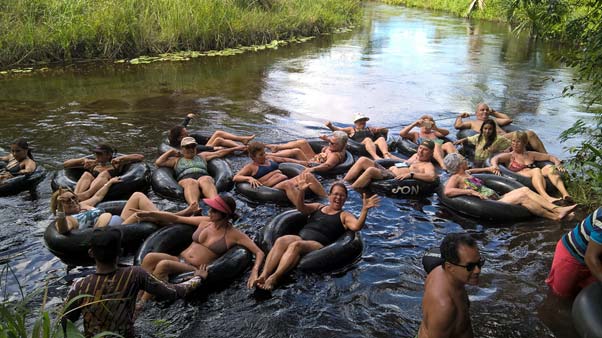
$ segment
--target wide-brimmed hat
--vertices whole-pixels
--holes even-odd
[[[186,137],[182,138],[180,145],[182,147],[192,144],[197,144],[197,141],[192,137]]]
[[[112,154],[114,151],[112,147],[106,144],[99,144],[94,148],[90,150],[94,153],[108,153]]]
[[[212,208],[221,212],[225,214],[230,215],[234,213],[234,209],[233,211],[228,204],[218,195],[213,198],[207,198],[203,199],[203,202]]]
[[[355,115],[354,113],[353,121],[354,123],[360,121],[360,120],[364,120],[368,121],[370,118],[366,116],[362,113],[356,113]]]

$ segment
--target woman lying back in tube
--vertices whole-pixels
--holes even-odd
[[[451,197],[464,195],[477,197],[481,199],[491,199],[506,203],[523,206],[535,215],[557,221],[562,219],[569,215],[576,205],[567,207],[560,207],[553,204],[540,195],[532,191],[526,187],[516,189],[507,193],[502,196],[498,196],[496,192],[485,185],[483,181],[476,177],[469,175],[472,173],[489,172],[490,168],[468,169],[468,164],[464,157],[457,153],[446,155],[445,160],[448,171],[451,175],[445,186],[444,192],[446,196]]]

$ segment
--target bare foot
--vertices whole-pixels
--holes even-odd
[[[258,285],[259,287],[265,290],[272,291],[277,281],[275,279],[273,275],[264,280],[266,281],[260,285],[259,283]]]
[[[265,277],[264,276],[260,276],[253,282],[252,286],[262,288],[261,285],[263,285],[265,281]]]
[[[194,201],[196,202],[194,202],[186,208],[181,211],[181,216],[188,216],[193,215],[200,209],[199,206],[198,202]]]
[[[556,211],[556,212],[560,218],[561,219],[565,218],[568,215],[578,206],[576,205],[572,205],[574,206],[560,207],[554,210]]]
[[[257,136],[254,133],[253,135],[246,137],[245,136],[242,142],[245,146],[246,145]]]
[[[376,156],[372,159],[376,160],[380,160],[383,159],[383,158],[379,156]]]
[[[266,147],[269,148],[272,153],[274,153],[278,151],[279,150],[278,147],[280,147],[276,144],[267,144]]]

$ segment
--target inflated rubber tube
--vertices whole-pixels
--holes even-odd
[[[326,272],[340,269],[358,260],[361,256],[363,248],[363,244],[359,232],[347,231],[333,243],[318,250],[309,253],[303,256],[299,262],[297,268],[303,271],[312,272]],[[277,215],[264,227],[262,241],[261,243],[266,253],[270,251],[278,237],[285,235],[298,233],[308,221],[308,217],[296,210],[290,210]]]
[[[112,200],[127,199],[135,192],[147,192],[149,185],[150,169],[146,163],[142,162],[137,162],[126,165],[120,176],[121,182],[114,183],[110,188],[104,199],[105,200]],[[61,187],[66,187],[74,190],[77,182],[85,171],[83,168],[65,168],[57,172],[52,179],[51,184],[52,190],[55,191]],[[92,155],[90,158],[94,158]]]
[[[205,146],[211,136],[206,136],[199,132],[192,132],[188,135],[196,139],[197,145],[197,152],[209,151],[213,151],[215,147],[209,146]],[[159,145],[158,149],[159,155],[164,153],[171,149],[176,149],[169,144],[169,140],[167,138]]]
[[[512,171],[502,164],[498,164],[499,169],[503,176],[506,176],[512,178],[534,191],[536,191],[531,178],[513,171]],[[557,192],[556,188],[551,182],[548,177],[545,177],[546,187],[546,192],[552,194]],[[542,168],[548,165],[553,163],[549,161],[537,161],[533,163],[539,168]],[[488,158],[485,162],[485,166],[491,166],[491,158]]]
[[[332,176],[346,173],[351,167],[354,163],[354,158],[352,154],[347,150],[345,152],[346,156],[343,162],[342,162],[333,168],[326,172],[313,172],[316,174],[323,176]],[[322,148],[328,145],[326,141],[320,140],[309,140],[308,142],[311,147],[316,154],[318,154],[321,152]]]
[[[283,190],[276,189],[271,187],[261,186],[254,188],[248,182],[236,183],[236,190],[247,199],[254,202],[272,203],[281,204],[291,204],[286,194]],[[305,168],[305,167],[291,163],[280,163],[277,170],[279,170],[290,179],[299,175]]]
[[[579,293],[573,303],[572,310],[572,317],[574,325],[582,338],[602,338],[602,282],[597,281],[584,289]]]
[[[45,178],[47,172],[41,165],[37,164],[35,170],[31,174],[21,175],[5,180],[0,186],[0,196],[6,196],[18,194],[20,192],[28,190],[32,190],[36,188],[39,183]]]
[[[192,243],[192,236],[197,227],[184,224],[175,224],[163,228],[148,237],[140,247],[135,257],[134,263],[139,266],[147,254],[153,252],[159,252],[177,256]],[[240,246],[234,246],[208,266],[208,276],[204,283],[206,285],[219,285],[231,280],[239,276],[250,266],[252,259],[252,253],[245,248]],[[170,276],[170,282],[177,283],[184,281],[191,278],[194,272]]]
[[[184,201],[184,190],[178,183],[175,178],[174,170],[172,168],[160,167],[155,170],[151,177],[151,185],[154,192],[164,197],[171,199]],[[223,192],[231,190],[233,186],[233,172],[228,162],[220,158],[211,159],[207,164],[207,169],[209,173],[213,178],[218,192]]]
[[[440,247],[439,249],[437,246],[426,251],[422,259],[422,264],[424,269],[427,274],[427,275],[435,268],[443,264],[445,262],[444,261],[441,257]]]
[[[67,265],[82,266],[90,266],[95,264],[94,260],[88,255],[88,251],[94,228],[75,229],[65,234],[59,234],[54,219],[47,228],[44,234],[44,240],[49,251],[56,256]],[[131,224],[125,225],[111,226],[114,228],[120,229],[123,235],[122,240],[122,247],[125,253],[135,253],[137,248],[142,244],[144,240],[160,227],[155,224],[147,222]],[[115,215],[119,215],[125,205],[126,201],[112,201],[108,202],[102,202],[95,206]]]
[[[406,156],[410,156],[414,155],[417,151],[419,145],[410,140],[409,140],[405,138],[400,138],[397,142],[397,148],[400,153],[406,155]],[[451,140],[445,137],[444,138],[440,138],[446,142],[452,142]]]
[[[427,182],[415,179],[409,179],[399,180],[392,178],[394,179],[376,180],[371,182],[368,187],[372,191],[378,194],[386,195],[392,197],[402,198],[409,197],[422,197],[430,195],[435,192],[440,183],[438,178],[433,182]],[[388,168],[399,162],[394,160],[386,159],[384,160],[377,160],[376,162],[386,168]]]
[[[506,222],[520,220],[529,218],[533,216],[525,207],[501,202],[493,200],[482,200],[474,196],[463,196],[447,197],[444,193],[445,183],[442,183],[437,189],[437,193],[442,204],[455,211],[484,220]],[[472,175],[483,180],[486,186],[494,190],[500,195],[525,186],[514,180],[506,177],[489,174],[476,174]]]

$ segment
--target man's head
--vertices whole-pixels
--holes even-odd
[[[362,129],[366,127],[366,124],[369,119],[370,118],[366,116],[362,113],[358,112],[359,113],[354,114],[353,121],[356,127]]]
[[[441,258],[444,260],[443,267],[446,272],[452,275],[454,279],[463,284],[477,285],[482,266],[485,262],[481,258],[476,242],[469,234],[463,233],[452,233],[445,236],[440,246]]]
[[[490,107],[487,104],[483,103],[479,103],[477,106],[477,108],[475,114],[478,120],[484,121],[485,120],[489,118],[489,114],[491,113]]]
[[[430,140],[424,140],[419,146],[417,150],[417,156],[419,161],[424,162],[430,162],[432,158],[435,145],[434,141]]]
[[[115,263],[121,252],[121,244],[122,234],[120,230],[108,228],[98,228],[93,231],[92,237],[90,243],[90,255],[97,261],[101,263],[110,264]]]
[[[102,162],[107,162],[111,160],[113,156],[114,150],[110,145],[104,144],[100,144],[95,147],[95,148],[91,149],[91,150],[95,155],[97,161]]]
[[[344,150],[346,146],[348,138],[348,136],[345,132],[341,131],[335,131],[329,139],[330,146],[330,150],[339,152]]]

